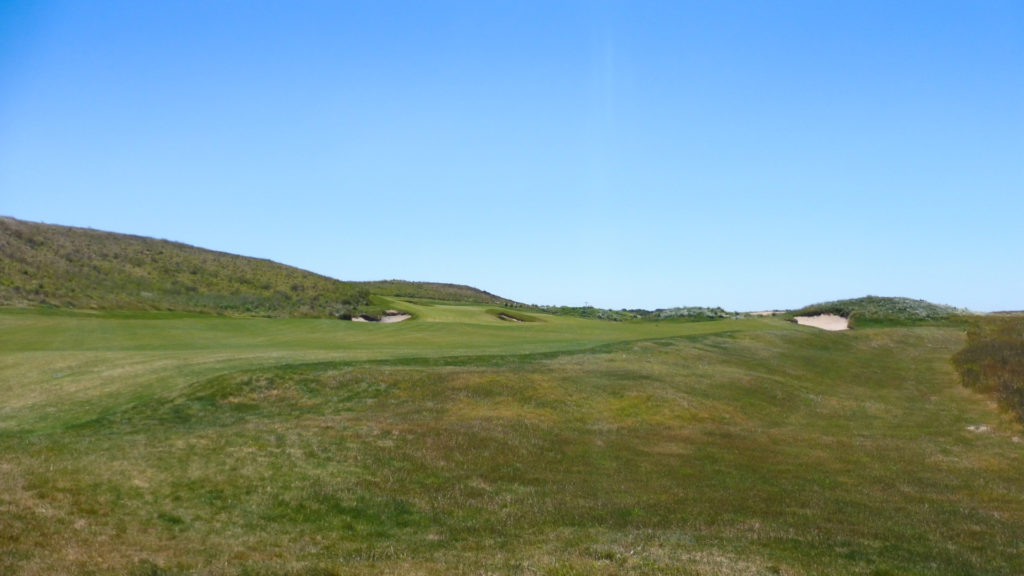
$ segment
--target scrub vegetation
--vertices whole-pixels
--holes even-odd
[[[728,312],[719,307],[679,307],[653,310],[635,309],[612,310],[588,306],[579,307],[561,306],[545,306],[533,305],[528,308],[553,315],[613,321],[682,319],[700,321],[743,317],[744,313]]]
[[[407,310],[414,318],[398,324],[344,323],[332,318],[266,318],[127,306],[123,309],[0,307],[0,574],[22,576],[58,574],[180,576],[403,574],[639,575],[966,574],[1024,574],[1024,452],[1020,422],[989,399],[1012,370],[1022,337],[1019,318],[980,319],[965,336],[963,320],[921,322],[908,316],[833,333],[797,325],[779,317],[609,322],[500,303],[444,299],[422,293],[368,296],[374,306]]]
[[[996,398],[1000,405],[1014,414],[1018,420],[1024,423],[1024,314],[998,314],[976,318],[967,333],[967,346],[955,355],[955,363],[964,385],[972,389]]]
[[[170,241],[78,228],[50,225],[0,218],[0,305],[45,305],[66,308],[82,308],[116,310],[169,310],[269,316],[331,316],[371,306],[368,289],[273,262],[207,250]]]
[[[936,304],[922,300],[899,297],[866,296],[859,298],[827,302],[812,305],[793,312],[790,316],[809,316],[825,314],[833,314],[849,319],[851,328],[881,325],[910,325],[914,324],[948,322],[959,323],[968,311],[945,305]]]
[[[478,289],[463,285],[429,282],[413,282],[397,280],[359,282],[353,283],[361,288],[365,289],[375,295],[398,298],[447,302],[460,302],[502,305],[511,305],[515,302]]]
[[[0,305],[37,306],[107,310],[160,310],[276,317],[352,317],[361,314],[380,315],[384,310],[372,296],[401,296],[446,301],[459,301],[501,304],[509,301],[477,289],[459,285],[397,281],[367,282],[344,282],[271,261],[218,252],[164,240],[71,227],[34,223],[0,216]]]

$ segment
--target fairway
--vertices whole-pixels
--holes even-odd
[[[1024,570],[1024,498],[1018,472],[1024,468],[1018,425],[957,383],[948,358],[964,344],[956,327],[877,328],[833,334],[771,318],[689,322],[606,322],[534,314],[536,322],[505,322],[482,306],[392,301],[415,319],[390,325],[311,319],[239,318],[152,312],[129,313],[7,309],[0,314],[0,487],[0,572],[16,574],[687,574],[1017,574]]]
[[[180,387],[221,373],[284,364],[523,354],[583,350],[607,343],[738,330],[783,329],[789,325],[765,318],[717,322],[608,323],[538,314],[539,322],[513,323],[498,319],[481,306],[383,300],[389,306],[398,306],[416,315],[415,320],[393,325],[355,323],[330,319],[269,319],[152,312],[99,312],[56,310],[0,310],[0,397],[4,398],[0,429],[60,426],[93,417],[113,407],[175,393]]]

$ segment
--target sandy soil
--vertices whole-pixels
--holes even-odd
[[[819,328],[824,330],[835,331],[845,330],[849,329],[848,319],[842,317],[837,315],[828,314],[813,316],[798,316],[793,319],[799,324]]]
[[[362,322],[385,323],[395,323],[404,321],[411,318],[412,316],[408,314],[396,313],[392,313],[389,311],[377,321],[367,319],[359,316],[352,318],[352,322]]]
[[[404,321],[411,318],[412,316],[408,314],[399,314],[395,315],[387,315],[381,318],[380,323],[395,323]]]

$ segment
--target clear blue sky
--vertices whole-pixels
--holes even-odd
[[[783,308],[866,294],[913,297],[980,310],[1024,309],[1024,3],[1018,1],[908,2],[483,2],[133,1],[27,2],[0,1],[0,215],[151,236],[278,261],[346,280],[399,279],[464,283],[528,303],[651,308],[702,304],[736,310]]]

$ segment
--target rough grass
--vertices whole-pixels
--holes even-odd
[[[480,290],[460,285],[395,281],[369,282],[344,282],[271,261],[218,252],[164,240],[71,227],[34,223],[0,216],[0,305],[7,305],[110,310],[163,310],[277,317],[350,317],[364,312],[379,315],[383,310],[371,296],[403,296],[494,304],[511,302]]]
[[[539,316],[529,314],[518,311],[506,309],[491,308],[486,310],[486,313],[501,320],[509,322],[534,322],[541,321]]]
[[[370,292],[364,288],[274,262],[207,250],[175,242],[87,229],[27,222],[9,218],[0,218],[0,305],[42,305],[71,308],[199,311],[264,316],[333,316],[370,305]]]
[[[482,290],[467,286],[447,283],[421,282],[413,282],[398,280],[384,280],[382,281],[357,282],[353,284],[366,289],[376,295],[394,298],[407,298],[448,302],[462,302],[493,305],[516,304],[512,301]]]
[[[1018,574],[1024,572],[1024,488],[1018,475],[1024,463],[1017,425],[957,382],[949,358],[964,342],[957,329],[925,327],[830,333],[799,329],[777,320],[692,324],[622,324],[555,318],[528,324],[505,323],[479,309],[436,306],[410,325],[368,327],[400,342],[387,353],[308,364],[303,352],[318,338],[268,319],[265,347],[279,348],[287,361],[241,368],[229,359],[258,350],[249,320],[241,320],[220,350],[230,369],[176,381],[158,399],[119,402],[114,394],[96,397],[109,408],[86,414],[55,407],[41,421],[14,410],[18,425],[0,434],[0,574],[694,574]],[[130,366],[139,348],[181,348],[193,338],[133,326],[128,320],[105,319],[91,337],[61,345],[126,354],[110,361]],[[3,356],[40,353],[40,340]],[[230,329],[200,322],[190,329],[220,333]],[[199,342],[190,353],[214,352],[215,345]],[[47,383],[37,383],[33,394],[45,399]],[[590,344],[567,347],[572,333]],[[358,338],[335,344],[359,350]],[[25,331],[45,331],[22,317]],[[131,331],[132,347],[118,334]]]
[[[894,326],[902,326],[924,324],[963,324],[967,311],[946,305],[936,304],[922,300],[899,297],[866,296],[859,298],[827,302],[811,305],[791,313],[790,316],[809,316],[825,314],[834,314],[849,319],[851,327]]]
[[[963,383],[966,387],[991,396],[1005,409],[1013,413],[1018,420],[1024,423],[1024,314],[994,314],[975,318],[967,332],[967,345],[954,356],[954,361]]]

